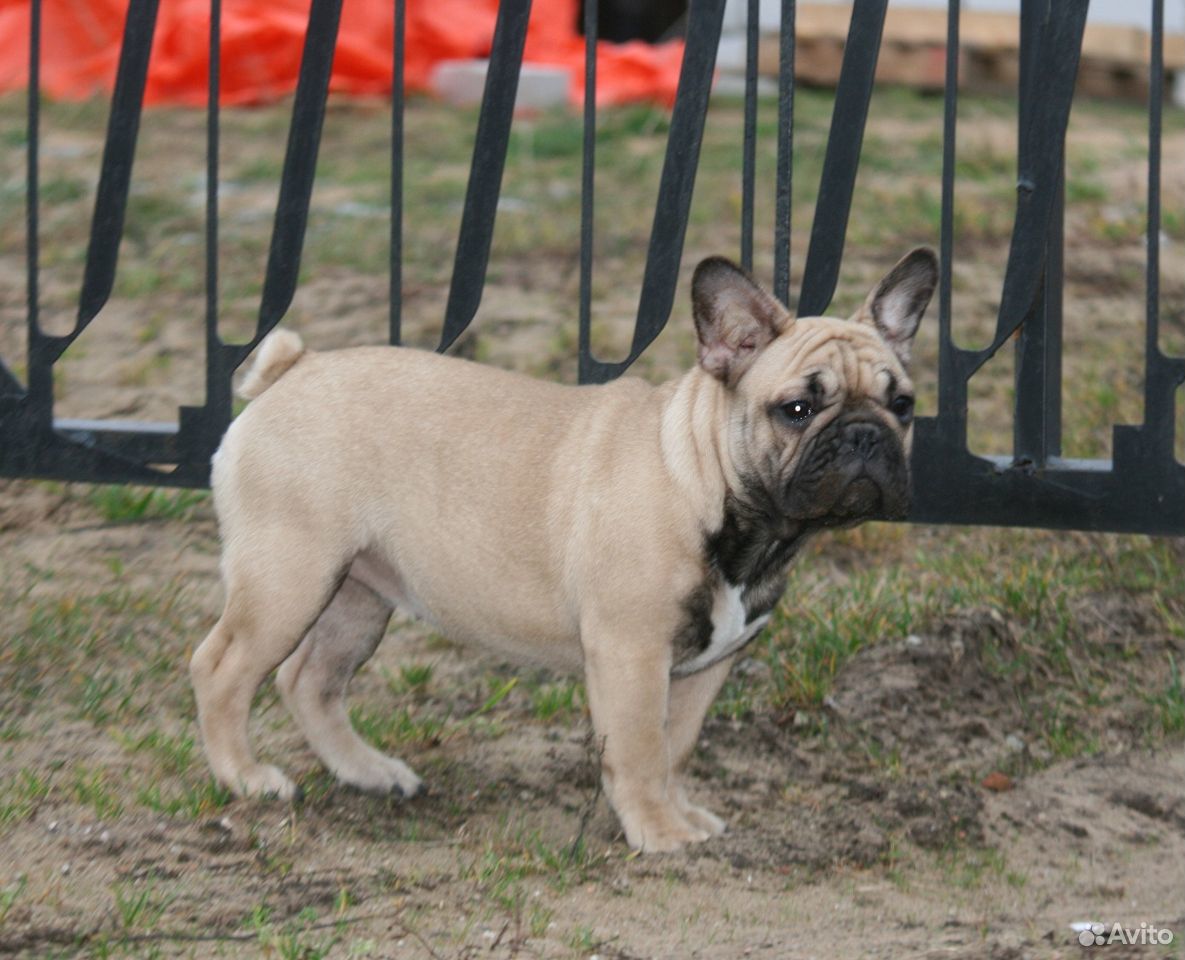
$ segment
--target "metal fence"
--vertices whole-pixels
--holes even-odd
[[[1174,459],[1174,397],[1185,378],[1185,359],[1165,356],[1159,346],[1160,183],[1163,94],[1163,0],[1153,0],[1148,153],[1144,422],[1115,427],[1112,460],[1072,460],[1061,457],[1061,372],[1065,139],[1087,14],[1088,0],[1021,0],[1018,168],[1015,219],[993,341],[982,350],[961,349],[951,338],[951,309],[960,3],[950,0],[946,49],[941,226],[940,338],[937,415],[916,421],[914,521],[1185,534],[1185,468]],[[54,417],[53,366],[102,309],[112,291],[159,0],[130,0],[74,330],[51,336],[38,321],[38,225],[40,0],[32,0],[28,112],[27,234],[28,292],[27,383],[21,383],[0,358],[0,475],[182,486],[207,485],[210,458],[231,418],[231,375],[289,308],[296,288],[342,0],[312,0],[255,335],[247,343],[227,343],[218,334],[219,0],[211,0],[206,217],[205,404],[181,409],[177,424],[67,420]],[[661,175],[632,344],[625,360],[610,363],[593,355],[591,340],[597,3],[584,5],[586,48],[579,303],[579,375],[581,382],[605,382],[623,373],[663,329],[672,308],[724,13],[724,0],[691,0],[685,54]],[[497,20],[440,344],[444,350],[470,325],[481,303],[530,10],[530,0],[503,0]],[[855,0],[796,308],[801,315],[824,314],[835,292],[888,0]],[[967,404],[970,379],[1013,338],[1016,344],[1014,456],[988,459],[967,451]],[[773,292],[790,303],[791,162],[794,140],[795,3],[781,0]],[[403,43],[406,0],[395,0],[391,182],[390,341],[400,341],[403,225]],[[754,246],[758,1],[748,0],[742,175],[742,262],[751,267]]]

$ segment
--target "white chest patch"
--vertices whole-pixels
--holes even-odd
[[[709,646],[693,658],[677,665],[672,672],[677,676],[685,676],[701,671],[739,650],[758,634],[771,617],[768,612],[746,623],[746,613],[742,600],[742,587],[722,583],[715,592],[711,614],[712,632]]]

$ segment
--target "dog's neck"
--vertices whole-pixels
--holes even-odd
[[[752,592],[763,593],[778,586],[771,602],[781,593],[786,568],[814,529],[810,524],[785,517],[764,486],[755,478],[744,478],[738,490],[730,490],[725,498],[721,524],[707,533],[705,540],[708,563],[730,584],[743,587],[748,595]]]
[[[713,528],[723,521],[724,500],[729,492],[741,482],[730,455],[728,434],[732,413],[732,399],[728,390],[720,381],[696,366],[684,375],[660,388],[665,395],[660,424],[660,440],[664,462],[674,482],[699,516],[706,518]]]
[[[730,433],[735,415],[732,391],[698,366],[669,385],[660,428],[664,460],[674,480],[704,520],[706,560],[728,583],[761,593],[771,590],[811,531],[808,525],[785,517],[775,497],[752,470],[736,462],[730,447]]]

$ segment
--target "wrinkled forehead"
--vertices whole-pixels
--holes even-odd
[[[780,399],[810,396],[828,402],[841,395],[890,399],[904,389],[912,389],[912,383],[897,357],[873,328],[863,323],[824,317],[799,319],[768,347],[762,359],[763,375],[776,377]]]

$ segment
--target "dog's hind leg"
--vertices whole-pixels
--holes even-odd
[[[383,754],[365,742],[353,728],[344,701],[347,686],[357,669],[371,656],[383,636],[393,609],[389,603],[353,577],[348,576],[294,653],[279,667],[276,685],[315,753],[341,781],[368,792],[414,795],[422,783],[415,773],[398,759]]]
[[[260,684],[296,647],[337,590],[346,566],[292,542],[291,535],[269,537],[265,534],[239,542],[249,549],[228,549],[224,561],[228,598],[222,616],[191,658],[190,669],[205,752],[217,779],[240,796],[271,795],[290,800],[298,792],[294,783],[276,767],[257,762],[247,737],[251,701]]]

